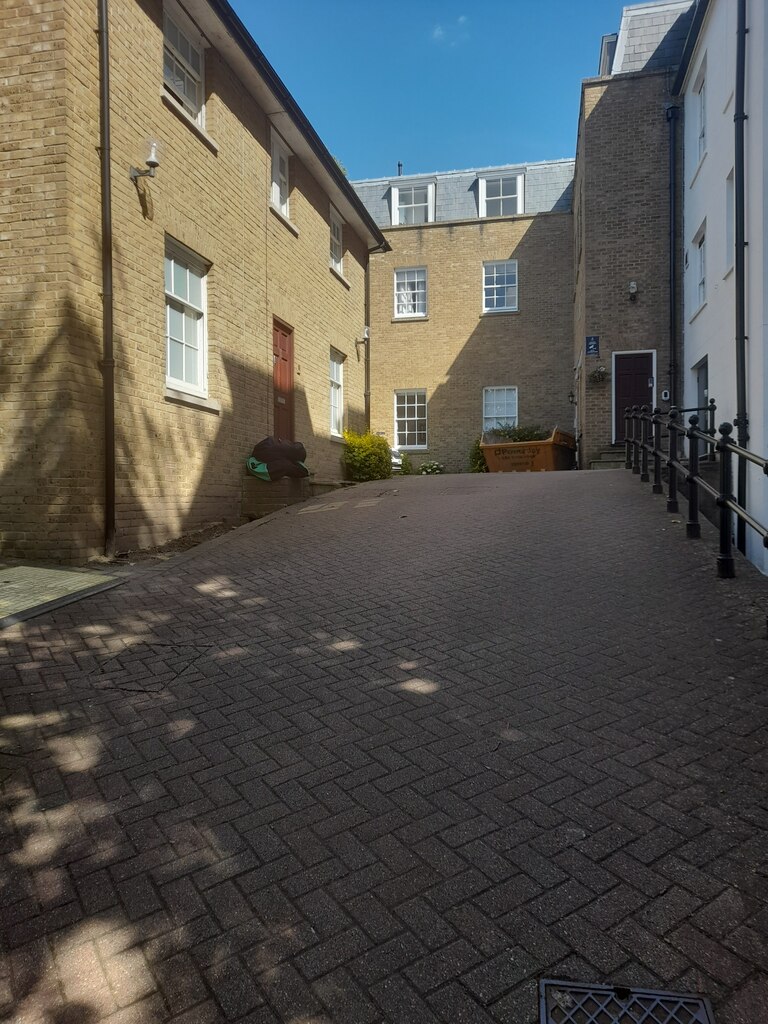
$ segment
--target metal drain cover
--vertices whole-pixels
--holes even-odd
[[[585,984],[567,981],[542,980],[540,984],[540,1024],[715,1024],[710,1004],[706,998],[690,994]]]

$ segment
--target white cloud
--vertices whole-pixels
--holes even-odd
[[[438,42],[442,41],[445,37],[445,30],[442,26],[438,24],[434,28],[432,32],[432,39]]]
[[[467,41],[470,38],[466,28],[468,20],[467,15],[461,15],[452,23],[448,25],[440,24],[435,25],[431,33],[431,38],[434,43],[452,48]]]

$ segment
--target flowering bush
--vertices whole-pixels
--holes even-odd
[[[420,475],[433,475],[445,473],[445,466],[434,460],[422,464],[419,470]]]
[[[392,474],[392,465],[390,448],[386,439],[369,433],[359,434],[348,430],[344,432],[345,446],[341,457],[351,479],[359,482],[390,478]]]

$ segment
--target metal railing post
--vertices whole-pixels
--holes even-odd
[[[733,429],[733,425],[727,422],[720,425],[720,437],[716,447],[720,457],[720,494],[717,501],[720,511],[719,534],[719,554],[717,560],[718,578],[733,578],[735,574],[735,564],[732,549],[732,514],[726,503],[732,498],[732,476],[731,453],[728,447]]]
[[[632,470],[633,474],[640,474],[640,465],[639,458],[640,452],[638,434],[638,405],[632,406],[632,417],[633,429],[632,433],[633,455],[633,459]]]
[[[661,446],[661,410],[657,406],[653,411],[652,421],[653,427],[653,447],[654,477],[652,491],[655,494],[662,494],[663,490],[661,460],[662,453]]]
[[[641,406],[641,474],[640,476],[641,482],[649,482],[648,455],[649,431],[649,410],[647,405]]]
[[[710,399],[707,410],[707,432],[711,438],[715,441],[716,435],[716,403],[714,399]],[[709,461],[715,461],[716,457],[715,444],[707,446],[708,457]]]
[[[699,538],[701,529],[699,519],[699,440],[696,435],[699,419],[698,415],[694,414],[689,417],[690,428],[686,433],[689,444],[689,472],[687,477],[688,491],[688,520],[686,526],[686,533],[689,538]]]
[[[625,434],[625,469],[632,469],[632,462],[631,443],[630,430],[631,412],[630,407],[626,406],[624,414]]]
[[[667,513],[679,513],[679,508],[677,494],[677,469],[675,464],[678,456],[677,430],[679,414],[676,407],[670,408],[668,428],[669,432],[669,454],[667,462],[668,468],[668,484]]]

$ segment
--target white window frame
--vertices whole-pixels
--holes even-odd
[[[344,222],[337,210],[331,204],[330,209],[330,266],[338,275],[343,276],[343,264],[344,242],[343,236]]]
[[[519,310],[519,280],[518,263],[517,259],[507,260],[484,261],[482,267],[482,309],[484,314],[516,312]],[[487,305],[487,288],[497,289],[501,287],[512,287],[488,283],[487,275],[490,267],[514,266],[514,275],[515,279],[514,288],[514,305],[494,306]]]
[[[164,261],[165,298],[166,376],[166,386],[171,389],[203,398],[208,398],[208,386],[207,291],[207,275],[210,265],[198,255],[171,238],[166,238]],[[171,359],[171,339],[170,311],[173,307],[184,315],[184,331],[186,331],[187,315],[193,314],[198,325],[197,343],[198,363],[196,380],[191,382],[184,379],[184,370],[180,379],[170,373]],[[174,265],[195,273],[200,279],[200,306],[190,300],[188,287],[186,296],[176,293],[173,270]],[[182,342],[184,357],[188,348],[196,348],[186,342],[186,333],[183,338],[173,340]],[[167,262],[171,260],[171,288],[168,287]]]
[[[428,409],[427,392],[425,388],[414,388],[410,389],[399,389],[394,392],[394,441],[393,448],[398,451],[413,451],[426,450],[428,446]],[[406,398],[413,395],[417,400],[414,406],[417,410],[422,398],[424,411],[423,420],[424,425],[423,429],[424,439],[424,444],[401,444],[399,440],[400,434],[398,412],[398,398]],[[406,435],[408,431],[407,423],[414,421],[417,425],[414,429],[418,431],[418,424],[422,418],[417,416],[410,417],[406,415],[402,420],[405,425]]]
[[[332,347],[330,351],[329,372],[330,434],[334,437],[343,437],[344,425],[344,364],[346,357],[340,352]]]
[[[182,106],[185,111],[200,128],[204,128],[205,120],[205,41],[194,25],[177,5],[166,0],[163,6],[163,77],[164,89]],[[191,102],[184,92],[179,90],[167,79],[165,65],[166,55],[177,65],[180,72],[195,83],[197,96],[195,104]],[[183,36],[190,49],[190,54],[195,51],[199,59],[199,70],[195,69],[193,64],[169,38],[167,27],[168,21],[172,24],[177,34]]]
[[[698,164],[704,157],[707,150],[706,83],[706,58],[702,63],[694,83],[693,90],[696,107],[696,118],[695,122],[697,137]]]
[[[270,200],[273,207],[286,219],[290,219],[290,163],[293,153],[276,130],[272,127],[271,136],[271,183]],[[281,173],[280,164],[281,158],[285,164],[285,175]]]
[[[694,244],[696,248],[696,301],[695,306],[696,310],[701,309],[706,302],[707,291],[706,282],[706,224],[702,226],[694,240]]]
[[[500,173],[478,176],[478,192],[479,218],[520,215],[524,212],[523,192],[524,186],[524,173]],[[502,181],[506,179],[516,179],[516,209],[511,213],[493,214],[489,215],[487,211],[487,181]],[[498,197],[502,200],[512,197],[502,194]]]
[[[735,259],[735,189],[734,168],[726,177],[725,190],[725,268],[726,274],[734,267]]]
[[[433,223],[435,219],[435,182],[421,182],[400,183],[396,185],[391,185],[391,217],[393,226],[401,225],[400,216],[400,196],[401,190],[427,187],[427,220],[405,225],[406,226],[417,226],[423,223]],[[415,204],[409,204],[410,208]]]
[[[517,426],[518,422],[519,394],[517,386],[507,385],[501,386],[489,386],[483,388],[482,403],[482,414],[483,432],[490,430],[503,423],[513,426]],[[512,392],[514,396],[514,415],[501,417],[493,415],[489,415],[486,410],[487,406],[486,404],[488,399],[500,392],[505,392],[505,407],[506,405],[506,392]],[[488,424],[488,420],[493,420],[494,424]]]
[[[426,319],[428,315],[428,272],[426,267],[422,266],[395,268],[393,276],[394,296],[393,319]],[[398,294],[407,294],[402,285],[398,286],[398,275],[410,275],[423,275],[423,311],[409,312],[399,312],[399,305],[413,305],[418,306],[420,289],[411,290],[411,296],[416,296],[416,301],[411,303],[405,302],[399,303]],[[419,279],[414,277],[414,282],[418,287]],[[408,284],[408,278],[405,278],[404,284]]]

